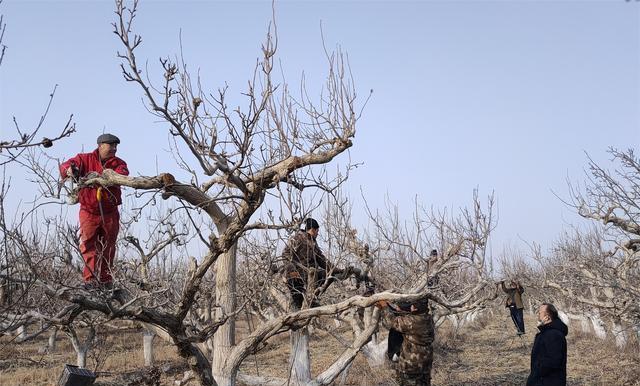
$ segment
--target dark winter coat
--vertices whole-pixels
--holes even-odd
[[[333,267],[327,260],[318,246],[316,240],[308,233],[304,231],[298,231],[288,242],[284,250],[282,255],[286,262],[285,270],[287,278],[301,279],[306,285],[309,268],[314,268],[318,270],[317,274],[316,281],[323,282],[327,271],[330,271]]]
[[[536,334],[532,349],[531,358],[531,371],[527,382],[527,386],[566,386],[567,347],[566,336],[568,333],[568,327],[559,318],[545,325],[538,326],[539,332]]]
[[[102,173],[104,169],[112,169],[117,173],[123,175],[129,175],[127,164],[121,159],[117,157],[112,157],[102,162],[97,149],[90,153],[81,153],[59,165],[62,178],[66,178],[67,169],[72,166],[79,168],[81,178],[92,172]],[[79,195],[79,200],[81,209],[95,215],[108,214],[117,211],[117,207],[122,203],[121,196],[121,190],[119,186],[102,187],[99,203],[97,192],[99,187],[86,187],[80,190]],[[102,214],[100,210],[100,203],[102,207]]]

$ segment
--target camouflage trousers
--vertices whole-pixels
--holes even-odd
[[[423,373],[419,374],[411,374],[403,373],[397,370],[397,381],[400,386],[431,386],[431,380],[430,374]]]
[[[421,372],[414,372],[403,369],[402,363],[393,363],[392,367],[395,371],[397,384],[401,386],[431,386],[431,362],[430,360]]]
[[[402,386],[431,386],[431,371],[433,359],[433,350],[431,346],[419,346],[411,344],[411,342],[403,342],[402,352],[400,354],[399,360],[395,367],[398,383]]]

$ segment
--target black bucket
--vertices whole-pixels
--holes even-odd
[[[96,378],[96,376],[92,371],[72,365],[66,364],[64,368],[63,372],[58,382],[57,386],[89,386],[93,385]]]

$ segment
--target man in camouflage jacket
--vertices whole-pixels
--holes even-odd
[[[396,373],[400,386],[431,386],[431,370],[433,358],[434,324],[432,315],[430,314],[427,300],[417,303],[411,304],[408,312],[396,309],[394,311],[395,317],[393,321],[393,328],[403,334],[402,345],[396,369]]]

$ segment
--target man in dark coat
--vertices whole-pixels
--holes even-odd
[[[531,371],[527,381],[527,386],[566,386],[567,347],[566,336],[568,333],[568,327],[559,318],[557,309],[551,304],[547,303],[543,303],[538,310],[539,330],[535,337],[532,349],[531,358]]]
[[[291,294],[292,308],[298,310],[302,308],[304,299],[312,307],[318,306],[317,297],[335,278],[343,279],[351,273],[351,269],[342,270],[336,267],[326,259],[316,241],[319,231],[319,224],[314,218],[306,218],[304,230],[300,230],[290,239],[285,247],[282,255],[285,262],[285,273],[288,287]]]

